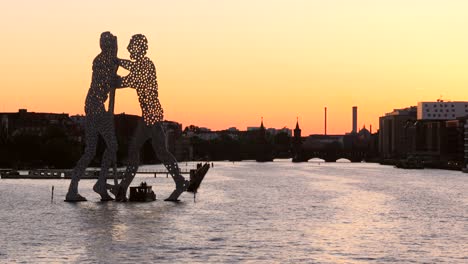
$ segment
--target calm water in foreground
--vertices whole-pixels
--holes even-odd
[[[183,194],[181,203],[163,202],[174,186],[171,179],[140,176],[135,179],[134,184],[144,181],[152,185],[158,196],[158,201],[151,203],[102,203],[91,190],[94,180],[81,180],[80,192],[88,198],[88,202],[73,204],[63,202],[69,180],[0,180],[0,262],[11,262],[146,263],[327,263],[468,263],[468,173],[438,170],[402,170],[374,164],[316,163],[293,164],[287,160],[271,163],[243,162],[239,163],[219,162],[209,171],[194,204],[191,194]],[[51,185],[55,185],[55,201],[50,203]]]

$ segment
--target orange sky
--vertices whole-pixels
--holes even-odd
[[[258,125],[262,116],[267,127],[294,127],[298,115],[304,135],[323,132],[323,107],[328,106],[328,133],[342,133],[351,131],[351,106],[359,106],[358,126],[373,124],[374,130],[378,127],[378,117],[395,108],[416,105],[418,101],[432,101],[441,97],[446,100],[468,101],[468,1],[402,0],[314,0],[293,1],[255,0],[225,1],[221,0],[151,1],[24,1],[3,2],[0,14],[1,32],[0,53],[0,68],[2,79],[0,103],[0,111],[14,112],[21,108],[39,112],[64,112],[72,114],[83,114],[84,99],[90,83],[92,59],[99,53],[98,39],[101,32],[109,30],[119,37],[119,57],[128,58],[126,47],[131,36],[136,33],[144,33],[149,41],[149,56],[157,66],[161,102],[164,108],[166,119],[217,129],[223,129],[233,126],[244,129],[248,126]],[[116,112],[141,114],[134,89],[117,92]]]

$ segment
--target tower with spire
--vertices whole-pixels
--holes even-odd
[[[298,118],[297,116],[296,124],[296,128],[295,126],[294,132],[292,146],[292,157],[293,155],[292,161],[295,162],[300,162],[305,160],[303,160],[302,149],[302,143],[301,130],[299,126]]]
[[[263,123],[263,117],[261,117],[261,123],[260,128],[258,132],[258,136],[256,150],[256,161],[260,162],[273,161],[273,157],[272,148],[269,143],[267,139],[266,130]]]
[[[301,130],[299,126],[298,119],[298,118],[297,116],[296,126],[294,130],[294,139],[296,140],[298,137],[300,140],[301,136]]]
[[[263,123],[263,117],[261,117],[261,120],[260,131],[265,132],[266,130]]]

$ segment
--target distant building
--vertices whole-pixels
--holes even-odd
[[[450,102],[439,101],[435,102],[419,102],[417,106],[417,120],[451,120],[459,118],[468,115],[468,102],[461,101],[455,102]]]
[[[193,154],[193,147],[191,143],[189,138],[182,136],[180,139],[175,142],[175,152],[173,153],[176,159],[176,160],[181,161],[193,160],[194,155]]]
[[[364,125],[363,127],[358,133],[359,137],[363,139],[367,139],[366,140],[370,138],[371,137],[371,133]]]
[[[334,148],[343,149],[344,145],[344,135],[324,135],[319,134],[315,135],[309,135],[303,142],[303,148],[306,149],[325,149],[333,146]]]
[[[395,109],[391,112],[379,118],[380,127],[379,134],[379,151],[381,158],[405,158],[411,147],[408,131],[408,126],[416,121],[417,115],[417,106],[412,106],[404,109]]]
[[[284,127],[280,129],[274,129],[270,128],[266,130],[273,135],[279,134],[280,133],[284,133],[291,137],[292,135],[292,130],[288,128]]]
[[[85,128],[85,115],[72,115],[74,116],[70,116],[70,119],[77,125],[82,129],[84,130]]]
[[[464,142],[465,140],[464,135],[466,120],[466,118],[461,118],[454,120],[419,120],[406,124],[404,129],[405,129],[408,140],[407,139],[408,152],[405,158],[414,158],[425,162],[426,166],[444,167],[450,163],[452,167],[462,167],[464,160]]]
[[[265,128],[266,132],[270,135],[275,135],[279,133],[285,133],[289,136],[291,137],[292,135],[292,130],[288,128],[284,127],[280,129],[270,128]],[[247,127],[247,131],[257,131],[261,129],[261,127]]]
[[[260,127],[247,127],[247,131],[255,131],[260,130]]]
[[[74,122],[70,119],[69,115],[65,113],[44,113],[28,112],[27,109],[19,109],[18,113],[0,113],[1,127],[2,131],[4,131],[8,137],[20,134],[28,134],[42,136],[51,126],[60,127],[68,135],[72,137],[77,137],[78,129]]]
[[[217,139],[220,137],[219,133],[215,132],[195,132],[189,131],[185,133],[188,138],[194,137],[198,137],[200,139],[208,141]]]

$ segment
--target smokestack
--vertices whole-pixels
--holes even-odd
[[[353,120],[352,121],[352,133],[357,133],[357,106],[353,106],[352,109]]]
[[[325,107],[324,110],[324,135],[327,135],[327,107]]]

